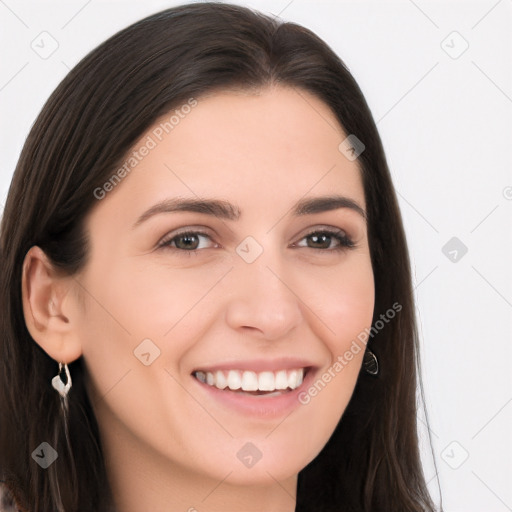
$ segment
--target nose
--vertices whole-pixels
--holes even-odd
[[[227,305],[226,322],[232,329],[242,332],[249,332],[265,340],[275,340],[285,337],[298,326],[302,318],[301,301],[294,291],[293,281],[290,272],[286,272],[282,266],[266,258],[261,258],[250,264],[240,261],[231,274],[231,282]]]

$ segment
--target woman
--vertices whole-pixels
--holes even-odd
[[[30,132],[14,175],[2,221],[1,352],[1,474],[17,509],[32,511],[312,511],[434,511],[420,465],[416,425],[417,339],[408,255],[401,219],[379,135],[362,93],[345,66],[322,41],[306,29],[232,5],[202,3],[174,8],[151,16],[116,34],[84,58],[55,90]]]

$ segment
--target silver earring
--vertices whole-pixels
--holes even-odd
[[[72,382],[68,366],[69,365],[65,364],[59,363],[59,370],[58,374],[51,380],[53,388],[62,396],[60,397],[66,398],[68,393],[72,386]],[[66,376],[66,382],[65,384],[61,378],[63,368]]]
[[[364,355],[363,366],[367,374],[374,376],[378,375],[379,371],[379,367],[378,360],[375,354],[371,350],[367,349]]]

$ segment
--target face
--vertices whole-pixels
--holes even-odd
[[[78,276],[81,314],[78,327],[90,381],[88,385],[108,457],[120,445],[136,457],[150,457],[185,474],[222,480],[230,470],[231,483],[246,484],[292,478],[321,451],[340,419],[354,390],[364,350],[354,351],[353,340],[371,324],[374,302],[374,284],[364,215],[365,199],[359,167],[337,148],[346,137],[328,106],[307,92],[281,87],[254,92],[222,92],[190,103],[166,126],[156,122],[127,156],[129,172],[99,200],[86,222],[91,244],[90,260]],[[169,122],[171,113],[160,121]]]

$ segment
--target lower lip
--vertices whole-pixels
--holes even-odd
[[[303,383],[297,388],[279,395],[272,396],[266,395],[249,395],[240,393],[226,389],[222,390],[201,382],[193,376],[191,377],[199,387],[207,394],[208,398],[212,398],[224,405],[243,414],[255,417],[272,418],[290,414],[293,410],[302,405],[299,399],[299,395],[305,391],[310,385],[314,377],[314,372],[312,368],[309,369],[304,377]]]

